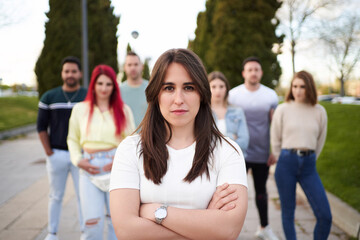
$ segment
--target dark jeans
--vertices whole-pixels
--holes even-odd
[[[329,235],[332,221],[331,211],[325,191],[318,174],[316,170],[316,155],[313,153],[307,156],[298,156],[296,153],[289,150],[283,149],[279,157],[275,173],[275,178],[281,202],[282,218],[283,229],[287,240],[291,240],[296,239],[296,235],[294,223],[294,216],[296,204],[296,183],[299,182],[306,195],[314,213],[317,221],[314,231],[314,240],[327,239]]]
[[[269,165],[268,167],[266,163],[252,163],[246,162],[246,166],[247,172],[251,167],[253,177],[255,192],[256,205],[259,213],[260,221],[262,227],[266,227],[268,224],[268,198],[266,188],[266,183],[268,178],[269,172]]]

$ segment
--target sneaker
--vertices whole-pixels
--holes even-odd
[[[49,233],[46,237],[45,240],[59,240],[59,237],[58,239],[57,235]]]
[[[256,230],[255,236],[259,239],[266,240],[278,240],[277,236],[274,233],[269,225],[268,224],[265,228],[261,228],[259,225],[257,232]]]

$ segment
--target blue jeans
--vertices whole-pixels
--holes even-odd
[[[82,231],[83,227],[83,223],[80,204],[79,191],[79,172],[78,168],[73,165],[70,160],[70,156],[68,151],[64,150],[56,149],[52,149],[54,153],[50,156],[46,158],[46,165],[49,181],[50,186],[50,190],[48,208],[48,233],[57,233],[59,224],[63,198],[67,179],[69,173],[71,173],[72,177],[78,205],[78,209],[79,223]]]
[[[324,240],[328,238],[330,232],[332,221],[332,217],[330,208],[327,197],[319,176],[316,170],[316,155],[313,153],[307,156],[298,156],[296,153],[286,149],[282,149],[276,168],[275,174],[275,178],[281,202],[282,218],[283,229],[287,240],[291,240],[296,239],[296,235],[294,223],[294,216],[296,204],[296,183],[299,182],[307,197],[317,221],[314,231],[314,240]]]
[[[83,212],[83,218],[85,222],[85,226],[84,230],[83,239],[90,240],[99,240],[103,239],[104,220],[108,221],[107,222],[108,230],[108,240],[117,240],[115,233],[112,223],[110,215],[109,198],[109,192],[103,192],[93,184],[90,180],[89,176],[90,174],[82,170],[80,172],[80,194],[81,204]],[[102,171],[102,169],[105,165],[112,162],[116,149],[106,152],[101,152],[93,154],[84,153],[84,158],[87,158],[91,164],[99,167],[101,171],[98,175],[107,173]],[[104,213],[104,206],[106,211],[106,216]]]

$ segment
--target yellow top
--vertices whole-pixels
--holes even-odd
[[[76,166],[82,158],[82,148],[97,150],[115,148],[116,148],[123,139],[132,133],[135,129],[133,114],[128,106],[124,103],[124,111],[126,118],[126,126],[120,136],[115,136],[116,128],[113,116],[112,111],[101,112],[99,108],[95,105],[89,128],[87,129],[89,113],[89,102],[79,102],[73,107],[69,123],[69,130],[67,139],[67,143],[72,163]]]

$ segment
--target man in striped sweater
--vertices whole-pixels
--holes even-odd
[[[50,189],[48,208],[48,234],[45,240],[58,240],[57,234],[60,218],[61,208],[68,174],[71,173],[77,198],[78,206],[79,222],[82,230],[83,222],[81,212],[79,196],[79,174],[78,169],[71,162],[66,141],[67,139],[69,120],[73,106],[78,102],[83,101],[87,93],[86,89],[80,86],[80,80],[82,77],[80,59],[70,56],[63,59],[61,75],[63,81],[63,85],[50,90],[44,93],[41,97],[39,104],[37,127],[38,134],[44,149],[47,156],[46,161],[46,166],[49,179]]]

